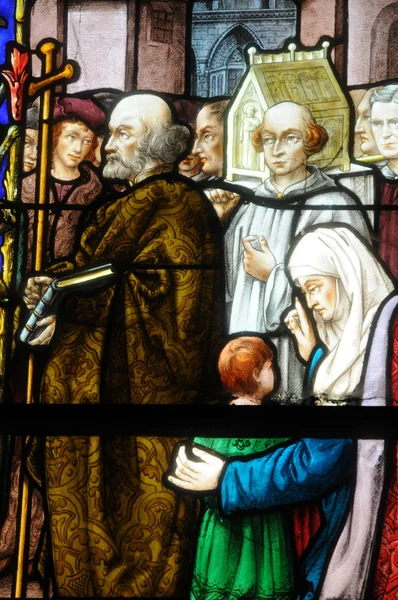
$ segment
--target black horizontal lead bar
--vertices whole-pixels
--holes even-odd
[[[338,407],[322,406],[268,406],[250,407],[246,406],[136,405],[0,405],[0,432],[4,434],[37,435],[127,435],[185,437],[197,436],[216,437],[266,437],[381,438],[398,439],[398,407],[366,407],[342,406]]]
[[[277,204],[268,205],[253,201],[254,204],[268,208],[283,210],[291,210],[300,212],[308,210],[311,211],[332,210],[347,211],[370,211],[374,212],[385,211],[398,211],[398,205],[367,204],[361,203],[357,205],[337,204],[331,204],[325,203],[316,205],[312,204],[306,205],[284,203],[281,201]],[[54,203],[45,203],[38,205],[8,203],[7,206],[0,206],[0,208],[6,208],[19,209],[18,212],[33,211],[38,212],[51,210],[53,213],[58,212],[66,212],[76,210],[89,213],[89,207],[84,207],[80,204],[61,205],[54,208]]]

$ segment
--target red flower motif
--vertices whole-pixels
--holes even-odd
[[[20,121],[22,117],[22,103],[24,87],[28,76],[28,69],[27,69],[29,58],[28,52],[20,52],[17,47],[14,47],[11,52],[11,64],[12,70],[3,70],[2,73],[8,84],[10,89],[11,101],[11,110],[14,121]]]

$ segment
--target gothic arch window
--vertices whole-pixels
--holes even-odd
[[[214,46],[209,62],[209,76],[210,82],[209,89],[211,95],[232,95],[234,92],[238,83],[245,71],[246,67],[246,63],[244,55],[244,50],[246,46],[256,41],[253,34],[246,28],[239,25],[227,32],[223,39]]]
[[[377,81],[398,76],[398,65],[396,59],[397,43],[396,39],[398,18],[398,1],[385,7],[376,18],[372,28],[371,37],[371,44],[370,81]]]
[[[229,58],[227,65],[227,89],[226,91],[227,95],[232,95],[245,71],[246,65],[244,55],[242,50],[238,46],[232,53]]]

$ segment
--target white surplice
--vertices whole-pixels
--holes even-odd
[[[292,241],[297,235],[311,225],[336,222],[349,224],[362,235],[367,238],[369,231],[361,211],[352,208],[360,203],[335,184],[333,180],[315,166],[308,165],[310,175],[303,181],[295,184],[286,189],[282,198],[270,179],[266,180],[255,192],[256,200],[241,205],[227,227],[224,240],[226,279],[226,303],[230,333],[245,332],[269,333],[278,350],[278,360],[281,373],[281,384],[278,397],[281,402],[302,402],[302,384],[304,373],[304,368],[297,358],[294,347],[281,321],[283,312],[291,305],[291,288],[285,272],[285,259]],[[242,238],[250,235],[264,236],[276,260],[276,264],[265,284],[246,273],[243,267],[243,249]],[[260,246],[252,243],[259,250]]]

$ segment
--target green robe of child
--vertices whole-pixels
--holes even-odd
[[[227,600],[237,599],[266,600],[291,600],[294,596],[294,583],[291,542],[289,532],[283,515],[280,510],[268,510],[257,514],[239,515],[235,517],[223,517],[218,507],[216,496],[205,497],[205,511],[200,530],[191,591],[191,600]],[[228,457],[237,457],[262,452],[286,440],[278,438],[256,439],[214,439],[196,437],[194,442]]]

